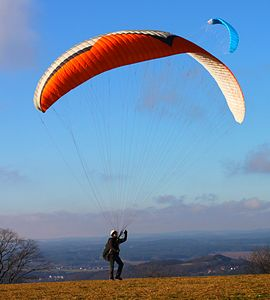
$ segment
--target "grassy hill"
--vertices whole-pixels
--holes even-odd
[[[121,281],[103,281],[105,280],[93,281],[61,282],[49,283],[20,284],[8,285],[0,285],[0,299],[11,300],[16,299],[47,299],[115,299],[197,299],[195,300],[206,299],[270,299],[270,275],[242,275],[240,276],[223,276],[201,277],[169,278],[157,278],[129,279]]]

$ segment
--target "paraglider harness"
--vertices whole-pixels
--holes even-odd
[[[103,254],[102,255],[104,260],[109,261],[110,259],[109,257],[111,253],[110,245],[109,240],[110,242],[110,237],[104,247],[103,252]],[[123,230],[122,230],[119,235],[118,238],[118,239],[122,236],[123,232]]]

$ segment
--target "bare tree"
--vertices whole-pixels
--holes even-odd
[[[48,269],[48,265],[42,258],[39,248],[37,244],[34,240],[20,238],[17,233],[11,230],[7,229],[0,229],[0,283],[14,283],[26,281],[34,272]]]
[[[270,274],[270,247],[268,246],[264,246],[266,247],[262,247],[258,248],[252,252],[249,258],[251,271],[253,273],[257,273]]]

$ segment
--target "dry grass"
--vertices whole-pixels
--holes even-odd
[[[89,281],[67,282],[26,284],[0,285],[0,299],[10,300],[15,299],[21,300],[26,299],[95,299],[103,300],[106,299],[197,299],[195,300],[205,299],[270,299],[270,275],[246,275],[244,276],[230,276],[208,277],[165,278],[131,279],[123,280],[122,282],[116,281]]]

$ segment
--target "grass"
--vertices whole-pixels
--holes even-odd
[[[43,283],[22,284],[0,285],[0,299],[10,300],[37,299],[97,299],[101,300],[108,299],[192,299],[196,300],[205,299],[270,299],[270,275],[245,275],[241,276],[227,276],[205,277],[164,278],[129,279],[121,281],[87,281],[65,282]]]

